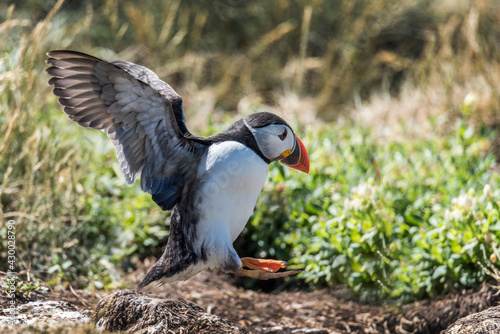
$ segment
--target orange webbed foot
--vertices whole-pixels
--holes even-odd
[[[276,272],[280,269],[285,268],[289,265],[287,262],[279,260],[265,259],[259,259],[251,258],[245,257],[247,258],[241,258],[242,263],[242,267],[234,274],[241,277],[248,277],[261,280],[265,280],[285,277],[297,274],[303,270],[293,270],[280,272]],[[244,266],[253,270],[243,269]]]

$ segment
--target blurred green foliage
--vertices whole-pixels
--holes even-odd
[[[352,124],[327,127],[321,131],[309,134],[306,145],[311,152],[311,175],[303,176],[274,164],[271,169],[271,182],[266,186],[253,218],[238,241],[240,248],[263,257],[293,258],[290,264],[306,266],[300,277],[314,287],[347,283],[355,293],[366,299],[391,297],[408,300],[439,295],[453,289],[477,286],[486,276],[477,263],[483,260],[483,250],[491,255],[492,245],[500,243],[499,201],[500,195],[498,188],[500,177],[493,170],[496,161],[489,152],[492,136],[476,135],[473,129],[459,122],[454,132],[445,137],[386,144],[379,143],[368,130]],[[377,182],[377,164],[380,168],[381,182]]]
[[[245,113],[279,108],[292,124],[312,111],[324,120],[336,119],[377,92],[396,98],[404,84],[410,83],[431,97],[417,106],[425,114],[439,111],[446,121],[432,121],[432,132],[419,137],[378,138],[377,122],[370,127],[347,121],[294,127],[306,143],[311,159],[311,173],[304,176],[275,163],[252,218],[235,245],[242,255],[291,259],[292,264],[306,269],[302,275],[291,278],[315,287],[348,284],[354,292],[368,299],[378,297],[411,299],[439,295],[451,289],[474,286],[484,280],[484,273],[476,263],[500,240],[498,220],[499,182],[495,169],[493,128],[498,125],[500,58],[499,29],[496,23],[500,8],[495,1],[464,1],[450,7],[449,2],[376,0],[342,1],[257,1],[219,0],[207,2],[179,1],[52,1],[28,0],[0,13],[0,216],[16,221],[16,266],[52,283],[109,288],[123,285],[123,274],[144,258],[160,254],[168,235],[168,213],[161,212],[137,184],[129,187],[122,178],[111,143],[103,134],[72,125],[60,110],[43,74],[45,51],[64,48],[82,51],[110,60],[121,58],[150,67],[184,96],[187,124],[196,134],[205,135],[220,131]],[[0,262],[6,263],[6,225],[0,224]],[[464,101],[463,91],[476,93]]]

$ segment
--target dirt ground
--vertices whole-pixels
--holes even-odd
[[[418,302],[402,306],[369,305],[345,299],[345,290],[341,288],[312,291],[284,291],[276,294],[250,290],[234,285],[234,279],[226,275],[207,272],[203,272],[187,281],[174,283],[154,288],[150,291],[153,295],[172,298],[181,298],[194,302],[208,313],[219,316],[244,329],[250,333],[403,333],[438,333],[460,318],[498,304],[500,298],[495,287],[485,285],[479,290],[451,294],[437,300]],[[32,293],[28,300],[53,300],[64,301],[83,311],[89,312],[106,293],[102,292],[93,293],[83,290],[65,289],[67,290],[50,290],[43,293]],[[138,271],[128,276],[132,286],[141,279],[144,272]],[[5,290],[0,288],[0,302],[3,308],[7,303]]]

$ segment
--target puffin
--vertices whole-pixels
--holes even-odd
[[[286,261],[270,259],[240,258],[234,248],[233,243],[249,220],[267,177],[270,163],[276,161],[305,173],[309,173],[309,158],[306,148],[287,122],[273,113],[261,112],[248,115],[230,126],[226,131],[204,138],[191,134],[186,127],[181,97],[152,71],[146,67],[122,60],[108,62],[87,54],[66,50],[55,50],[47,53],[47,73],[51,76],[49,83],[69,119],[84,127],[100,130],[112,140],[121,171],[127,183],[132,185],[140,176],[140,186],[162,210],[171,210],[169,238],[163,253],[137,287],[142,288],[153,282],[159,284],[188,279],[205,269],[216,270],[261,280],[273,279],[298,274],[301,270],[286,270]]]

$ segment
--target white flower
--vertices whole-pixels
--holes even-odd
[[[473,196],[469,194],[464,194],[452,200],[452,204],[457,208],[461,209],[466,212],[468,213],[473,211],[474,209],[475,211],[477,199]]]
[[[449,220],[462,221],[463,221],[464,217],[463,212],[462,210],[458,208],[454,208],[453,210],[446,209],[445,214],[445,219]]]
[[[351,199],[345,199],[344,203],[344,207],[348,210],[360,210],[370,202],[374,200],[376,193],[376,188],[369,183],[365,183],[352,188],[351,192],[353,195]]]
[[[336,192],[337,193],[333,193],[331,197],[333,201],[337,202],[342,198],[341,194]]]
[[[463,103],[463,104],[465,107],[469,107],[475,104],[476,103],[478,99],[477,95],[472,92],[469,92],[465,97]]]
[[[76,186],[76,190],[78,193],[82,193],[84,191],[84,187],[79,183],[77,183]]]
[[[363,207],[363,202],[360,197],[356,197],[351,200],[347,199],[345,199],[344,204],[345,209],[350,210],[352,209],[358,211],[356,210],[361,210]]]
[[[483,189],[483,193],[484,195],[487,199],[491,199],[493,196],[492,189],[491,191],[491,186],[488,184],[486,184]]]
[[[376,188],[371,185],[372,184],[366,183],[365,183],[351,189],[351,192],[356,196],[354,197],[359,197],[364,200],[369,201],[374,199],[376,194]]]
[[[463,221],[467,217],[474,212],[476,208],[477,200],[474,196],[471,195],[471,191],[468,193],[452,199],[452,208],[445,211],[445,218],[448,220]]]

